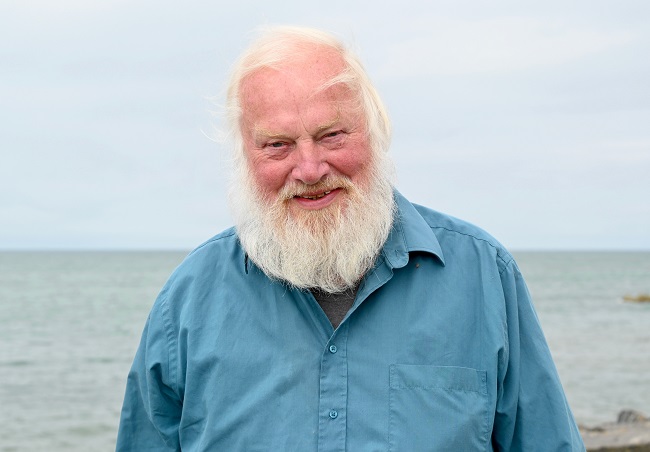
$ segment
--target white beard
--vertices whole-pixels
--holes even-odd
[[[332,177],[313,185],[297,184],[283,188],[277,199],[270,203],[264,200],[265,196],[254,181],[245,162],[240,162],[230,199],[239,239],[249,258],[271,278],[282,280],[291,285],[303,289],[318,289],[331,293],[341,292],[355,286],[372,266],[389,234],[396,210],[391,180],[392,168],[387,156],[381,156],[373,162],[368,187],[361,187],[352,183],[348,178]],[[323,209],[313,210],[289,209],[289,202],[294,195],[308,191],[314,192],[333,187],[344,187],[343,193],[338,194],[344,198]]]

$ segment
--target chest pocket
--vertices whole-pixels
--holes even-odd
[[[489,439],[488,422],[488,402],[486,380],[486,372],[470,368],[424,365],[392,364],[390,368],[389,431],[389,451],[458,451],[485,450]]]

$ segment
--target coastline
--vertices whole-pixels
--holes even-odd
[[[617,422],[609,422],[601,424],[595,427],[580,426],[580,432],[586,447],[587,452],[650,452],[650,418],[634,410],[624,410],[619,413]]]

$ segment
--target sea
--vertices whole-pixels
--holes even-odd
[[[149,310],[159,290],[171,272],[184,258],[186,252],[0,252],[0,451],[114,451],[117,427],[127,374]],[[567,252],[522,252],[514,253],[525,277],[573,412],[579,424],[592,425],[614,420],[621,409],[635,409],[650,416],[650,303],[624,302],[624,297],[650,293],[650,252]]]

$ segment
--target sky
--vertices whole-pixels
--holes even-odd
[[[480,225],[512,250],[650,250],[650,1],[548,0],[541,2],[501,1],[400,1],[384,7],[375,2],[280,0],[269,2],[98,0],[2,0],[0,10],[0,249],[191,249],[233,223],[228,211],[229,149],[219,138],[224,89],[231,65],[262,25],[286,24],[313,26],[335,33],[357,51],[388,108],[394,128],[391,152],[397,171],[397,188],[412,201]]]

